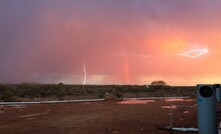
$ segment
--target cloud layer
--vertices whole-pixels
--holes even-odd
[[[221,1],[197,0],[187,0],[183,1],[171,0],[151,0],[147,1],[139,0],[123,0],[119,1],[101,0],[90,0],[78,1],[66,0],[62,1],[58,0],[31,1],[27,0],[12,0],[8,1],[0,1],[0,83],[16,83],[25,82],[48,83],[56,83],[61,81],[65,83],[78,84],[82,84],[84,74],[82,65],[86,64],[87,74],[87,80],[86,84],[147,84],[154,80],[162,79],[173,85],[193,85],[199,82],[219,82],[221,73],[220,69],[221,65],[218,61],[221,57],[221,53],[219,52],[221,40],[219,36],[221,28],[220,23]],[[207,47],[210,53],[194,59],[176,55],[194,49],[202,49]],[[155,55],[151,57],[144,57],[141,55]]]

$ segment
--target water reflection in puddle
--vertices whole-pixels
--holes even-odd
[[[118,104],[144,104],[156,102],[156,100],[128,100],[124,101],[118,102]]]

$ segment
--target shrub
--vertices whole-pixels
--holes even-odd
[[[121,94],[119,90],[115,89],[114,89],[112,93],[112,94],[118,98],[120,98],[124,95]]]
[[[12,88],[8,86],[0,86],[0,99],[4,101],[5,102],[9,102],[13,101],[15,96],[15,92],[14,92],[13,88]]]
[[[10,102],[14,100],[14,98],[13,91],[11,90],[7,90],[3,93],[2,100],[5,102]]]

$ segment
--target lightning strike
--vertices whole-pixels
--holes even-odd
[[[209,50],[206,48],[202,49],[196,50],[191,50],[185,53],[178,54],[174,54],[160,55],[139,55],[142,57],[147,58],[160,57],[175,56],[183,56],[191,58],[196,58],[204,54],[208,53]]]
[[[84,77],[82,85],[85,85],[86,81],[87,75],[85,64],[83,65]]]
[[[187,52],[183,54],[178,54],[176,55],[184,56],[192,58],[196,58],[204,54],[208,53],[208,49],[206,47],[205,49],[197,50],[192,50]],[[193,55],[194,53],[195,55]],[[195,53],[196,53],[197,54],[195,54]]]

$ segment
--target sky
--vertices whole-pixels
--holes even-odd
[[[221,10],[221,0],[117,0],[30,0],[0,0],[0,83],[57,83],[62,82],[66,84],[85,84],[105,84],[139,84],[137,85],[149,84],[153,81],[158,80],[163,80],[170,85],[195,85],[198,83],[220,83],[221,79],[221,51],[220,53],[221,45],[221,18],[220,14]],[[195,58],[182,55],[189,51],[207,49],[209,51]],[[190,55],[195,55],[200,52],[195,52]]]

